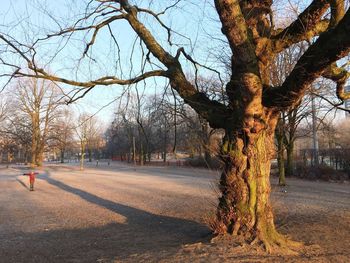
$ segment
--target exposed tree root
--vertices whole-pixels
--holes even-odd
[[[303,247],[303,244],[298,242],[293,241],[289,239],[283,235],[278,233],[279,232],[276,232],[272,235],[270,235],[258,238],[261,242],[265,249],[267,253],[271,254],[276,252],[278,253],[282,252],[285,254],[294,255],[298,255],[300,251]]]
[[[230,232],[226,231],[229,229],[224,224],[216,221],[215,223],[211,222],[211,227],[218,227],[215,229],[213,229],[215,236],[212,240],[214,242],[224,237],[227,238],[237,239],[243,244],[248,244],[253,247],[260,247],[270,254],[279,254],[281,253],[287,255],[297,255],[301,252],[304,247],[303,243],[294,241],[290,239],[286,236],[282,234],[278,233],[274,226],[266,227],[260,229],[262,230],[252,229],[248,229],[237,222],[232,227]]]

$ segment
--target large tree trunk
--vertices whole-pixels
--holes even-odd
[[[43,156],[43,152],[41,149],[36,155],[36,159],[35,163],[37,167],[41,167],[43,163],[43,158],[44,160]]]
[[[268,251],[272,250],[274,246],[288,246],[289,242],[285,237],[276,231],[272,210],[269,198],[270,192],[270,161],[272,152],[274,135],[272,131],[263,130],[250,137],[243,133],[234,133],[227,131],[223,140],[222,151],[222,158],[225,164],[220,181],[220,189],[222,196],[220,197],[217,212],[217,220],[214,227],[215,232],[219,234],[228,233],[235,235],[240,235],[250,242],[262,242]]]
[[[31,166],[33,167],[40,166],[42,165],[43,157],[43,150],[44,146],[43,143],[43,139],[41,135],[40,125],[39,116],[38,114],[39,110],[36,111],[36,112],[32,114],[31,118],[32,122],[32,132],[31,153]]]
[[[83,170],[84,168],[85,152],[86,148],[85,150],[86,146],[85,141],[82,139],[80,143],[81,144],[80,147],[81,152],[79,153],[81,153],[80,164],[80,170]]]
[[[60,160],[61,158],[60,162],[63,163],[64,163],[65,153],[65,149],[62,148],[60,152]]]
[[[141,142],[140,145],[139,160],[140,166],[143,166],[144,164],[144,158],[143,145]]]
[[[39,142],[37,137],[34,131],[32,136],[31,151],[31,167],[35,167],[39,165],[37,165],[38,155],[38,146]]]
[[[89,146],[88,151],[88,158],[89,162],[92,162],[92,150]]]
[[[43,165],[44,157],[45,140],[45,137],[41,136],[40,137],[40,143],[38,144],[37,153],[37,157],[36,164],[39,168],[40,167]]]
[[[288,146],[286,147],[287,155],[286,173],[287,176],[292,176],[294,173],[294,154],[293,156],[294,150],[294,142],[292,141],[290,141]]]
[[[30,165],[31,167],[35,167],[36,165],[36,160],[37,156],[36,158],[36,152],[35,151],[31,151],[31,160]]]
[[[43,163],[43,159],[44,151],[43,147],[39,141],[41,139],[35,138],[34,137],[32,141],[31,156],[31,166],[34,167],[41,167]]]

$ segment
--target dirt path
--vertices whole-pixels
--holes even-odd
[[[38,176],[34,192],[28,192],[28,178],[19,175],[23,172],[20,168],[12,169],[0,169],[0,262],[266,262],[350,262],[350,184],[342,184],[289,180],[290,186],[285,188],[286,192],[273,185],[273,197],[277,223],[282,233],[288,233],[293,239],[301,241],[311,246],[298,256],[266,255],[262,250],[253,250],[232,241],[221,240],[210,244],[210,232],[204,221],[215,211],[216,196],[213,185],[217,177],[217,173],[200,170],[162,167],[164,168],[147,167],[134,171],[133,167],[117,164],[108,167],[88,168],[81,173],[76,167],[49,167]]]

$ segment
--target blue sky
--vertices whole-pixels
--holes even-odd
[[[140,62],[142,54],[137,46],[133,48],[136,36],[126,22],[117,21],[111,27],[120,47],[122,54],[120,62],[123,72],[120,71],[120,67],[114,67],[117,54],[117,50],[107,28],[99,32],[97,39],[89,54],[94,60],[84,58],[79,64],[78,62],[86,45],[80,40],[85,38],[86,43],[91,38],[91,34],[79,33],[74,36],[62,50],[61,49],[66,43],[60,38],[55,38],[40,45],[38,49],[37,61],[42,64],[50,64],[46,68],[50,71],[68,78],[75,78],[79,80],[87,80],[96,78],[106,75],[114,75],[126,78],[140,72]],[[9,33],[21,41],[30,42],[34,39],[57,31],[60,27],[68,27],[79,17],[83,14],[85,7],[84,1],[68,1],[64,0],[52,1],[38,0],[34,1],[18,0],[2,0],[1,14],[2,20],[2,30]],[[216,25],[214,21],[216,15],[209,1],[199,5],[197,0],[180,3],[179,7],[169,11],[171,15],[164,18],[164,22],[181,34],[173,34],[172,41],[185,47],[186,51],[197,60],[203,63],[212,64],[206,54],[210,46],[207,41],[209,34],[216,37],[221,35],[219,28],[212,29]],[[80,111],[88,110],[91,114],[96,112],[119,96],[124,88],[119,86],[112,86],[108,87],[96,87],[84,98],[79,101],[77,107]],[[153,21],[146,18],[145,22],[160,41],[174,55],[178,47],[170,47],[166,41],[166,31],[154,25]],[[161,94],[166,83],[165,79],[147,80],[146,93],[151,94],[157,92]],[[110,117],[114,110],[114,103],[99,112],[99,116],[107,121]],[[184,66],[189,74],[193,74],[191,66],[186,62]],[[66,92],[72,88],[61,84]],[[162,10],[167,5],[157,6],[158,10]],[[143,91],[142,83],[137,86]],[[163,1],[168,3],[175,1]],[[136,1],[141,5],[141,1]],[[191,52],[196,49],[196,53]]]
[[[40,64],[47,65],[46,69],[59,75],[80,80],[87,80],[97,78],[106,75],[113,75],[126,77],[140,72],[142,53],[139,48],[133,48],[136,36],[126,22],[114,22],[111,28],[119,44],[122,54],[120,64],[123,71],[116,65],[117,50],[107,28],[99,32],[97,39],[89,54],[93,59],[86,58],[79,60],[86,46],[82,41],[88,42],[91,38],[91,34],[81,33],[76,34],[67,42],[61,38],[55,38],[47,42],[42,42],[38,48],[37,60]],[[175,45],[171,47],[167,44],[167,38],[166,31],[158,26],[151,18],[142,19],[155,36],[172,54],[176,53],[177,48],[176,44],[183,46],[188,53],[201,63],[221,71],[221,66],[213,55],[218,46],[222,47],[223,36],[220,31],[220,25],[211,0],[183,0],[177,7],[170,10],[168,15],[162,16],[164,22],[180,34],[173,34],[172,40]],[[24,42],[29,42],[36,38],[50,34],[59,30],[59,25],[64,28],[72,25],[74,21],[84,13],[87,1],[79,0],[50,0],[1,0],[0,19],[1,30],[9,33]],[[84,98],[78,101],[75,111],[87,111],[92,114],[100,111],[97,115],[106,122],[110,120],[115,108],[115,104],[111,102],[120,95],[124,88],[119,86],[110,86],[108,87],[96,87]],[[305,6],[309,1],[287,1],[281,0],[276,2],[276,9],[281,12],[277,20],[283,20],[287,21],[289,16],[294,16],[293,11],[298,6]],[[167,81],[163,79],[152,79],[146,82],[146,94],[162,93]],[[176,1],[145,1],[139,0],[135,3],[141,6],[151,2],[156,10],[161,10],[169,4]],[[193,67],[183,59],[183,66],[187,74],[194,75]],[[212,72],[202,69],[200,73],[206,76],[212,76]],[[71,87],[62,85],[65,91],[69,91]],[[137,86],[143,91],[143,82]],[[110,103],[108,107],[101,109]]]

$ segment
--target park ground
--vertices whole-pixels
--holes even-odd
[[[27,168],[18,166],[4,167],[0,168],[0,262],[125,262],[350,262],[350,184],[346,182],[342,183],[334,183],[288,179],[288,186],[281,188],[276,185],[276,180],[272,179],[272,198],[278,229],[292,238],[305,244],[305,248],[296,255],[281,253],[267,254],[259,247],[250,247],[234,239],[212,239],[207,223],[214,214],[217,197],[215,185],[218,179],[218,172],[197,169],[164,167],[134,167],[119,163],[102,164],[97,167],[91,166],[82,171],[76,166],[51,165],[39,170],[34,193],[28,190],[28,178],[21,175]]]

